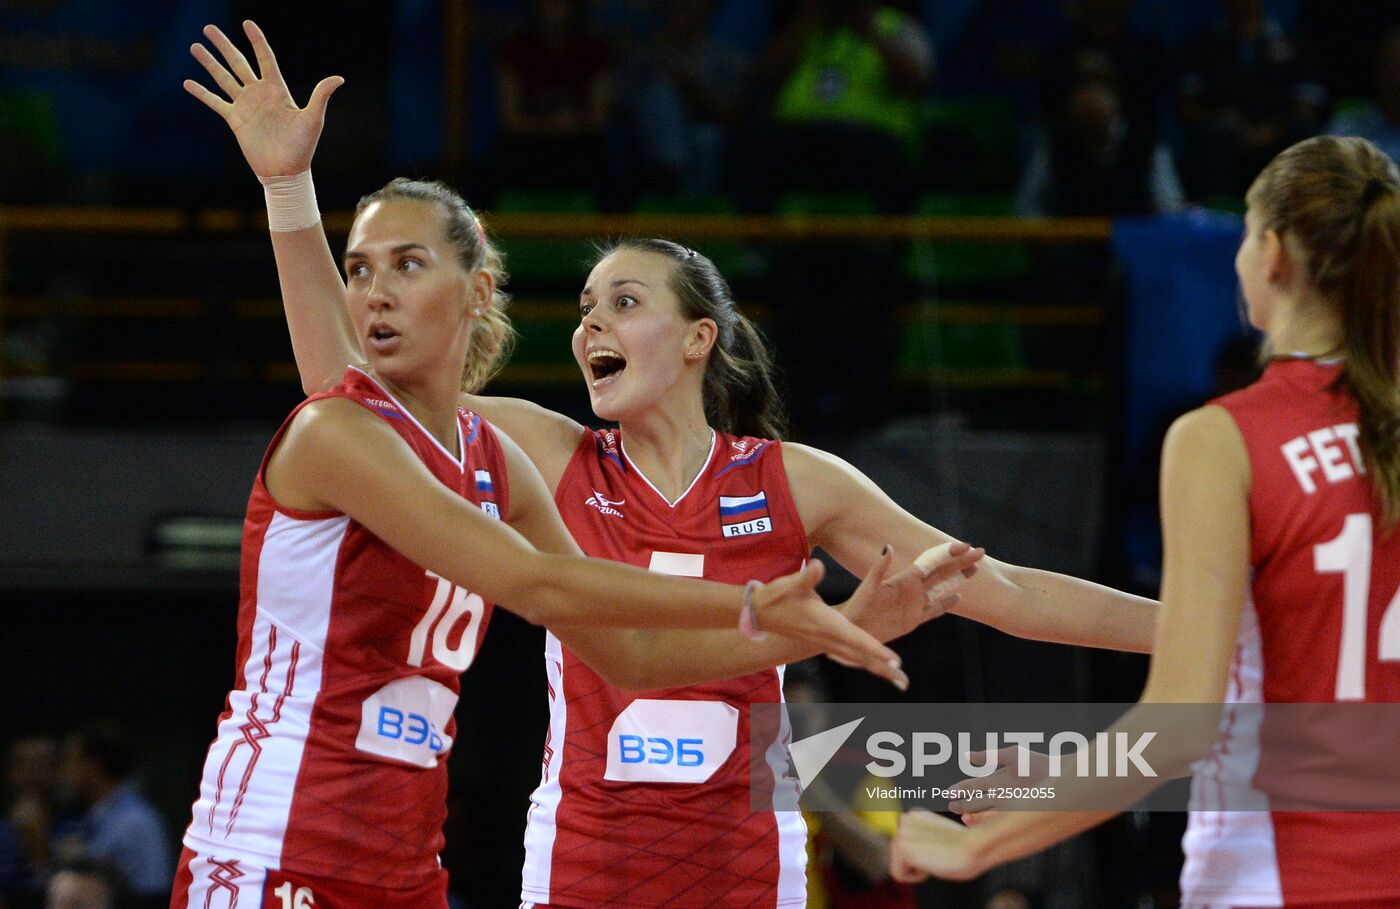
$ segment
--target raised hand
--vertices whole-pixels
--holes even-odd
[[[863,669],[888,680],[904,691],[908,686],[908,678],[901,669],[897,654],[843,617],[839,611],[827,606],[814,590],[824,575],[822,562],[812,561],[799,571],[779,578],[760,588],[755,595],[759,625],[762,630],[805,642],[847,665]]]
[[[191,53],[213,79],[222,96],[191,79],[182,83],[185,90],[221,116],[232,130],[249,165],[258,177],[295,175],[309,169],[324,123],[325,113],[330,96],[345,80],[339,76],[330,76],[318,82],[305,108],[298,108],[279,70],[273,51],[258,26],[249,19],[242,23],[257,61],[258,73],[234,43],[217,26],[207,25],[203,33],[224,58],[222,62],[201,43],[192,44]]]
[[[908,633],[921,624],[942,615],[960,600],[958,588],[975,574],[985,551],[960,542],[949,542],[927,549],[908,567],[893,577],[885,577],[894,556],[893,550],[887,546],[850,599],[839,607],[844,616],[882,642],[887,642]]]

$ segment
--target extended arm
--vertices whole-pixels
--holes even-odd
[[[952,612],[1018,636],[1053,642],[1145,652],[1151,649],[1157,609],[1155,602],[1065,575],[1012,565],[988,557],[979,566],[977,576],[961,590],[961,600]],[[853,466],[834,456],[803,445],[785,444],[783,450],[791,488],[813,544],[822,547],[851,572],[861,574],[868,569],[871,556],[885,542],[893,543],[906,558],[953,538],[908,513]],[[897,560],[894,570],[905,567]]]
[[[1140,702],[1109,729],[1109,733],[1126,733],[1128,742],[1156,733],[1140,754],[1158,777],[1136,774],[1091,778],[1063,778],[1055,790],[1057,809],[1094,805],[1097,810],[1057,810],[1053,812],[999,812],[969,828],[927,812],[907,815],[896,838],[892,869],[897,878],[914,882],[931,874],[958,879],[974,878],[989,868],[1037,852],[1101,822],[1137,802],[1165,779],[1178,775],[1209,750],[1218,732],[1219,708],[1155,713],[1150,705],[1171,704],[1219,705],[1223,699],[1247,586],[1250,552],[1248,501],[1249,469],[1244,444],[1232,419],[1219,407],[1206,407],[1178,419],[1164,443],[1161,492],[1164,536],[1163,603],[1149,678]]]
[[[736,630],[622,629],[555,623],[550,626],[557,637],[609,683],[630,690],[655,690],[731,678],[816,655],[820,651],[808,642],[775,635],[762,642],[748,639]],[[933,617],[943,610],[928,607],[925,590],[941,584],[938,595],[943,596],[963,578],[961,572],[975,564],[979,554],[964,547],[928,566],[928,573],[912,568],[891,579],[884,579],[891,557],[879,557],[852,600],[845,604],[847,612],[875,612]],[[510,524],[540,551],[564,554],[581,554],[552,503],[544,482],[531,468],[524,452],[506,434],[499,434],[510,466],[511,488]]]
[[[490,517],[439,483],[393,431],[355,402],[334,398],[309,404],[295,418],[268,463],[266,480],[269,491],[284,505],[306,511],[338,511],[349,515],[394,548],[425,568],[541,624],[588,624],[621,627],[730,628],[737,624],[741,603],[740,588],[697,580],[666,577],[616,563],[537,551],[514,529]],[[762,621],[772,632],[791,636],[903,684],[895,654],[825,606],[812,590],[822,573],[810,569],[760,587],[754,596]],[[525,475],[514,478],[524,484],[543,484],[527,462]]]

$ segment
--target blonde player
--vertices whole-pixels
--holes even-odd
[[[298,405],[274,437],[254,482],[243,538],[236,679],[209,751],[172,896],[171,907],[236,906],[446,907],[446,875],[437,861],[445,809],[446,757],[457,739],[474,737],[453,720],[460,675],[474,659],[497,601],[531,621],[559,626],[735,628],[790,637],[787,649],[824,650],[906,685],[894,654],[815,597],[820,567],[803,565],[784,577],[755,568],[742,587],[675,578],[578,555],[536,469],[516,445],[460,402],[462,391],[490,373],[501,347],[497,270],[489,239],[465,203],[441,184],[397,180],[362,201],[343,258],[349,285],[341,299],[364,356],[363,366],[347,366],[336,385]],[[902,616],[931,616],[924,584],[958,580],[980,555],[969,549],[954,557],[940,551],[890,585],[877,584],[890,560],[880,559],[852,611],[883,597]],[[666,640],[612,631],[597,654],[599,668],[610,673],[667,656]],[[214,109],[232,116],[233,104],[196,90]],[[226,71],[219,83],[235,97],[243,94]],[[698,745],[681,744],[681,765]]]
[[[623,242],[600,258],[582,290],[574,350],[596,414],[622,427],[597,432],[524,401],[467,396],[462,403],[505,425],[544,476],[570,532],[585,552],[659,571],[715,579],[773,576],[797,569],[819,545],[853,571],[865,572],[886,540],[913,551],[954,542],[948,536],[907,514],[850,465],[817,449],[779,442],[781,407],[773,388],[770,361],[756,330],[737,310],[722,276],[705,256],[662,239]],[[797,812],[750,811],[748,752],[777,742],[750,740],[750,703],[781,700],[781,663],[803,655],[778,641],[756,652],[734,633],[707,635],[647,671],[612,679],[592,668],[609,643],[589,630],[555,628],[547,643],[546,666],[553,694],[544,768],[529,817],[522,898],[528,904],[563,906],[799,905],[804,899],[805,832]],[[1143,650],[1149,646],[1155,609],[1147,601],[1059,575],[988,562],[961,592],[957,611],[1016,633],[1045,639]],[[345,294],[319,224],[275,233],[272,238],[303,386],[317,390],[362,355],[337,306]],[[299,111],[266,67],[261,78],[248,69],[240,90],[266,99],[229,122],[252,168],[265,181],[307,181],[325,97],[319,89],[307,111]],[[882,639],[905,632],[913,623],[886,621],[882,612],[867,626]],[[832,328],[833,364],[847,360],[836,326]],[[706,685],[704,671],[721,666],[728,681]],[[260,32],[248,30],[259,56],[271,58]],[[679,757],[681,739],[711,743]]]

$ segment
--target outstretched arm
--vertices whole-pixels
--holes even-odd
[[[1206,407],[1178,419],[1164,443],[1162,482],[1164,553],[1163,602],[1149,677],[1141,701],[1108,730],[1110,736],[1121,732],[1132,742],[1151,732],[1155,737],[1140,751],[1144,761],[1160,775],[1153,777],[1132,773],[1095,778],[1061,777],[1054,800],[1057,812],[997,812],[969,828],[929,812],[906,814],[896,837],[891,869],[897,879],[914,882],[931,875],[968,880],[997,865],[1035,853],[1099,823],[1134,804],[1163,781],[1181,773],[1214,743],[1248,583],[1250,540],[1248,498],[1249,466],[1244,444],[1231,417],[1219,407]],[[1150,704],[1201,704],[1200,710],[1151,713]],[[1096,745],[1091,747],[1087,765],[1096,766]]]
[[[339,397],[313,402],[298,413],[268,461],[266,487],[283,506],[308,511],[346,513],[412,561],[466,589],[473,590],[536,623],[644,627],[735,628],[746,593],[738,587],[691,579],[671,578],[613,562],[539,552],[513,528],[490,517],[439,482],[394,431],[357,404]],[[822,571],[809,568],[758,587],[752,596],[762,626],[771,632],[793,637],[900,684],[907,684],[895,654],[827,607],[813,591]],[[524,487],[544,484],[529,464],[511,480]]]
[[[609,683],[628,690],[654,690],[732,678],[819,654],[810,642],[774,635],[762,642],[749,639],[735,629],[706,631],[697,630],[619,629],[557,623],[550,626],[555,635]],[[886,578],[891,556],[880,556],[856,593],[841,610],[847,615],[864,614],[880,638],[880,621],[922,622],[941,614],[967,571],[971,573],[981,553],[963,545],[950,552],[945,548],[895,577]],[[505,433],[498,433],[510,467],[511,485],[510,523],[535,547],[547,553],[581,554],[551,501],[544,483],[534,476],[524,453]],[[936,589],[935,600],[929,603],[928,591]]]
[[[1144,652],[1151,650],[1157,609],[1155,602],[1065,575],[1012,565],[988,557],[982,562],[976,577],[960,591],[961,599],[952,612],[1018,636],[1054,642]],[[871,556],[886,542],[894,543],[906,558],[953,538],[906,512],[857,469],[833,455],[803,445],[784,444],[784,461],[796,503],[813,544],[822,547],[851,572],[861,574],[869,568]]]
[[[256,23],[243,22],[257,62],[257,71],[224,33],[212,24],[204,29],[207,38],[224,58],[222,62],[202,44],[193,44],[190,51],[210,75],[222,94],[213,92],[193,80],[184,81],[184,89],[226,120],[253,172],[267,188],[272,242],[295,359],[305,393],[323,391],[338,382],[347,364],[364,360],[345,309],[345,288],[316,210],[309,172],[331,94],[345,81],[337,75],[318,82],[305,108],[297,107],[281,74],[272,50]]]

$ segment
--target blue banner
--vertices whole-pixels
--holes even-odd
[[[1145,456],[1144,445],[1157,443],[1153,430],[1174,410],[1197,405],[1215,395],[1215,360],[1225,344],[1249,331],[1241,310],[1233,261],[1244,228],[1241,217],[1211,212],[1192,212],[1180,215],[1115,220],[1110,244],[1126,272],[1129,292],[1125,317],[1126,410],[1125,421],[1126,464],[1135,465]]]

